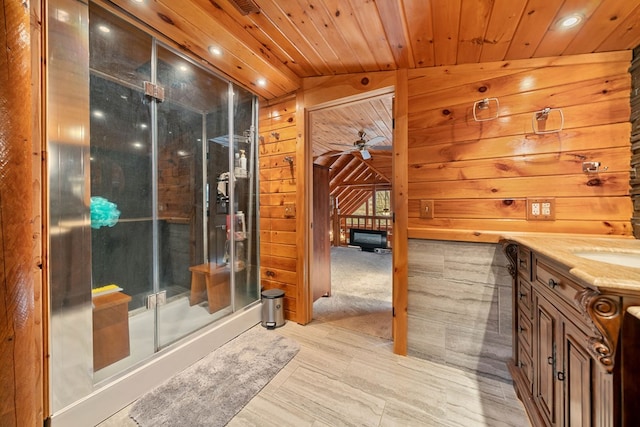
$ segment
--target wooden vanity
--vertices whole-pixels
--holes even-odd
[[[640,268],[625,267],[582,259],[575,255],[577,249],[598,247],[610,252],[629,246],[640,249],[639,242],[626,239],[606,239],[516,236],[511,236],[501,241],[511,265],[510,272],[513,278],[513,356],[508,364],[518,396],[522,400],[533,426],[640,426],[640,413],[637,406],[640,401],[639,377],[637,365],[640,360],[640,338],[637,319],[626,311],[640,305]]]

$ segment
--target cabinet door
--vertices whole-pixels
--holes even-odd
[[[534,394],[537,404],[547,424],[551,426],[561,425],[560,412],[562,406],[556,383],[556,376],[557,344],[559,336],[559,313],[547,300],[536,294],[535,315],[535,338],[533,342],[537,342],[534,355],[537,372]]]
[[[566,397],[564,414],[565,426],[574,427],[591,426],[592,391],[591,393],[593,361],[588,352],[582,345],[587,339],[582,332],[569,322],[565,320],[562,344],[562,361],[563,365],[558,367],[557,378],[564,384],[564,393]]]

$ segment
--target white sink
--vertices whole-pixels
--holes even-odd
[[[622,266],[636,268],[640,268],[640,253],[632,252],[614,252],[592,251],[579,251],[572,253],[575,255],[582,258]]]

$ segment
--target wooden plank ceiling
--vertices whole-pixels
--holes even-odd
[[[110,0],[142,22],[152,27],[268,100],[296,91],[304,77],[496,61],[632,49],[640,43],[640,0],[291,0],[234,0],[239,3],[253,5],[252,12],[245,14],[238,9],[233,0]],[[575,14],[581,18],[577,26],[564,29],[560,23],[563,18]],[[218,56],[211,53],[209,47],[218,47],[222,53]],[[259,83],[260,78],[266,79],[263,87]]]
[[[307,77],[369,72],[568,55],[631,49],[640,44],[640,0],[286,0],[111,0],[107,2],[129,13],[132,18],[152,27],[188,51],[265,99],[275,99],[300,89],[302,79]],[[390,178],[390,153],[371,151],[373,158],[363,162],[358,150],[342,156],[318,156],[347,150],[357,140],[359,131],[366,131],[366,138],[385,136],[384,146],[391,144],[390,99],[385,97],[316,113],[311,136],[317,163],[345,168],[354,175],[363,164],[376,165],[368,170],[383,181]],[[580,21],[573,27],[563,28],[562,20],[573,15]],[[388,166],[381,163],[388,159]]]

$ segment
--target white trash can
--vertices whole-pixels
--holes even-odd
[[[278,289],[269,289],[271,290],[266,290],[261,293],[262,297],[262,326],[268,329],[272,329],[285,325],[284,314],[284,309],[283,307],[285,291]]]

